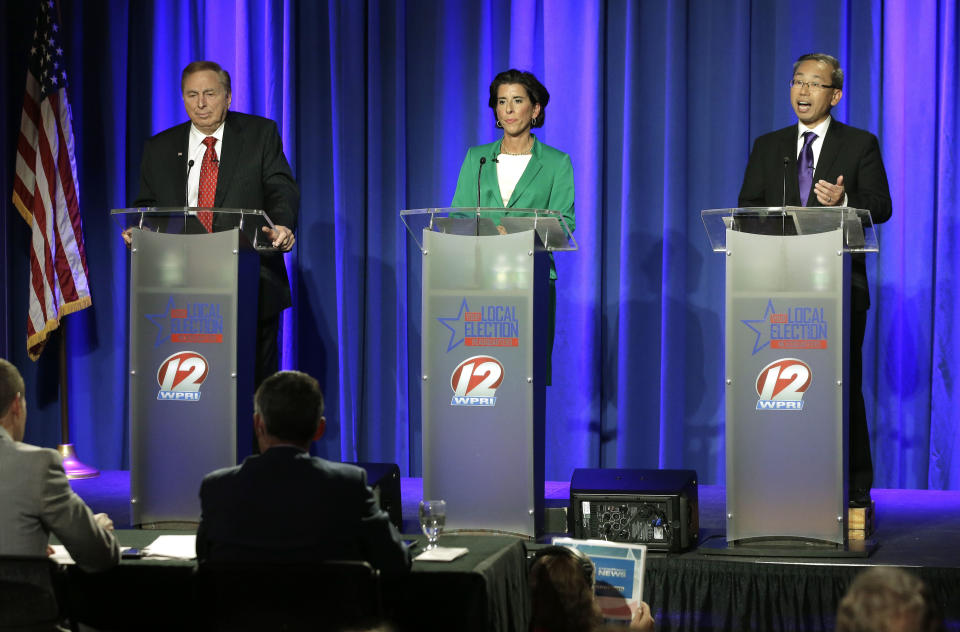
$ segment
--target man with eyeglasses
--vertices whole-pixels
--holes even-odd
[[[886,222],[892,215],[892,204],[878,140],[872,133],[846,125],[832,118],[831,110],[843,96],[843,72],[837,59],[827,54],[806,54],[795,61],[793,78],[790,83],[790,101],[798,119],[798,124],[761,136],[755,141],[745,173],[738,201],[739,207],[806,206],[811,207],[844,206],[869,210],[874,223]],[[862,349],[869,299],[865,260],[863,254],[852,254],[851,259],[851,302],[849,372],[849,497],[851,507],[869,506],[873,475],[869,436],[862,390]]]

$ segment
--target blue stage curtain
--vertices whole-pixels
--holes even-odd
[[[127,255],[106,212],[133,199],[143,141],[151,134],[186,119],[179,96],[179,71],[193,58],[215,58],[233,74],[233,108],[278,120],[303,197],[297,246],[288,258],[296,305],[284,315],[282,364],[318,376],[327,397],[328,433],[314,451],[332,459],[398,462],[405,475],[420,475],[420,254],[399,220],[399,209],[448,205],[466,147],[498,137],[487,102],[489,81],[503,68],[532,69],[552,93],[540,139],[571,154],[575,168],[578,252],[558,254],[557,333],[548,403],[546,477],[564,481],[576,466],[695,468],[705,484],[724,482],[723,257],[711,252],[698,212],[735,204],[751,144],[757,136],[796,121],[788,100],[792,63],[801,54],[820,50],[838,55],[846,72],[844,96],[834,113],[838,119],[878,134],[890,180],[895,215],[880,231],[881,254],[868,257],[872,302],[866,338],[864,385],[878,487],[960,489],[960,416],[954,410],[960,365],[952,340],[960,330],[960,302],[954,289],[960,232],[952,212],[958,201],[958,15],[954,0],[909,3],[877,0],[826,0],[633,2],[610,0],[409,0],[61,1],[94,307],[69,318],[72,432],[84,459],[106,469],[127,467]],[[28,441],[52,446],[59,440],[56,359],[50,351],[35,366],[27,361],[23,341],[26,301],[26,229],[9,202],[30,18],[29,3],[0,0],[5,14],[2,111],[4,257],[8,350],[31,384]]]

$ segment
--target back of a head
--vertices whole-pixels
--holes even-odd
[[[902,569],[891,567],[873,567],[859,574],[849,587],[838,608],[836,632],[936,632],[943,629],[936,612],[929,590],[917,576]]]
[[[254,408],[263,420],[268,433],[275,438],[298,443],[309,442],[315,435],[323,409],[323,396],[318,383],[313,377],[298,371],[281,371],[269,377],[260,385],[254,397]]]
[[[573,554],[565,554],[558,552],[539,556],[531,567],[529,576],[532,604],[532,629],[538,632],[589,632],[595,630],[602,622],[601,613],[594,597],[593,587],[586,577],[582,565]]]
[[[24,384],[23,379],[16,367],[5,359],[0,358],[0,417],[6,415],[11,404],[12,404],[18,393],[22,395],[24,390]]]

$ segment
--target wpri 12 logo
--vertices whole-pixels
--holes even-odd
[[[812,371],[806,363],[794,358],[787,358],[772,362],[762,369],[758,376],[756,383],[756,390],[759,397],[756,407],[757,411],[799,411],[803,409],[803,402],[802,398],[812,381]]]
[[[483,354],[466,359],[456,367],[451,376],[451,387],[454,392],[451,402],[451,406],[495,406],[496,400],[496,389],[501,385],[504,375],[503,365],[495,358]]]
[[[201,395],[200,390],[201,385],[207,377],[209,368],[206,359],[201,355],[192,351],[181,351],[169,356],[161,365],[157,373],[157,380],[161,388],[156,399],[171,401],[198,401]]]

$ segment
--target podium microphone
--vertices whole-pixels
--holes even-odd
[[[482,173],[482,169],[487,160],[485,156],[480,158],[480,166],[478,170],[477,189],[477,208],[480,208],[481,204],[481,191],[480,178]]]
[[[194,159],[190,159],[187,164],[186,177],[186,181],[185,202],[184,206],[189,206],[189,175],[191,170],[195,163]]]
[[[782,208],[785,208],[786,204],[786,190],[787,168],[789,161],[789,157],[784,155],[783,160],[783,187]]]

